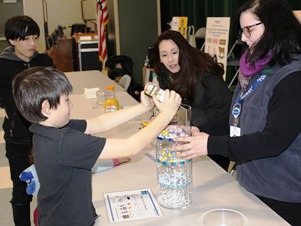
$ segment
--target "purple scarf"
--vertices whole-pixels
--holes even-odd
[[[247,50],[242,56],[240,59],[240,69],[239,78],[238,78],[242,88],[245,90],[247,86],[253,75],[259,72],[266,67],[268,63],[270,60],[270,54],[269,54],[256,62],[254,67],[251,66],[249,62],[248,64],[246,61],[246,57],[249,50]]]

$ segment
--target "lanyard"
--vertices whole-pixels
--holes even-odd
[[[238,126],[239,118],[241,111],[242,105],[246,97],[257,88],[260,83],[263,82],[267,75],[263,74],[257,79],[252,84],[243,94],[242,92],[237,102],[233,105],[232,114],[234,118],[234,126],[236,127]]]

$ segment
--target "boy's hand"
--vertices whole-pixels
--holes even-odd
[[[140,95],[141,103],[143,106],[149,108],[147,109],[151,109],[154,105],[154,103],[152,99],[153,98],[151,98],[144,94],[143,90]]]
[[[181,103],[181,99],[180,95],[175,92],[176,91],[166,89],[165,92],[164,102],[160,102],[156,97],[153,97],[153,100],[157,108],[159,109],[160,113],[165,113],[171,116],[171,118],[174,116],[178,109]]]

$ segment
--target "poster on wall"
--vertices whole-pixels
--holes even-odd
[[[204,51],[209,54],[213,57],[216,57],[217,61],[223,65],[226,73],[227,61],[228,45],[229,41],[230,19],[230,17],[207,17],[206,30],[206,34],[205,47]],[[223,77],[225,81],[226,75],[224,73]]]
[[[184,37],[186,40],[187,30],[188,17],[182,16],[184,17],[172,17],[171,26],[171,30],[174,30],[180,32]]]

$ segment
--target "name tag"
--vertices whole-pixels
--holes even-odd
[[[234,126],[230,126],[230,136],[233,137],[239,137],[241,134],[241,129],[238,127]]]

